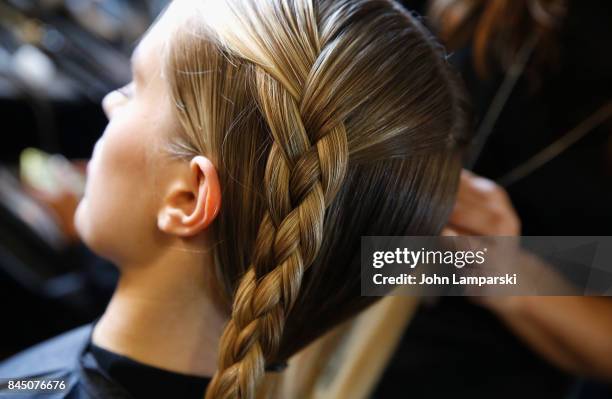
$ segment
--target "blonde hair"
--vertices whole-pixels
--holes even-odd
[[[255,398],[267,366],[284,361],[318,337],[372,303],[376,298],[360,297],[360,236],[372,235],[437,234],[448,216],[456,191],[466,133],[465,101],[440,49],[419,23],[391,0],[212,0],[183,3],[189,14],[171,36],[165,72],[177,105],[177,114],[184,131],[173,145],[176,155],[188,157],[203,153],[216,165],[222,186],[223,207],[212,228],[216,244],[214,250],[219,291],[231,316],[220,342],[218,367],[205,398]]]
[[[382,299],[358,315],[334,328],[292,357],[286,371],[275,379],[274,384],[266,393],[267,398],[317,399],[362,399],[369,398],[376,387],[381,377],[418,305],[419,299],[415,297],[389,296]]]

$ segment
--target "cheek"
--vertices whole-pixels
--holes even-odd
[[[97,253],[119,264],[142,261],[143,255],[149,252],[149,243],[153,242],[156,223],[155,209],[154,182],[152,175],[150,155],[151,138],[147,137],[149,130],[136,117],[129,118],[118,116],[108,126],[101,140],[96,146],[89,168],[85,195],[79,206],[76,216],[77,229],[85,243]]]

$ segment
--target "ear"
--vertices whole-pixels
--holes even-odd
[[[196,156],[190,161],[189,170],[176,179],[164,199],[164,203],[158,214],[157,224],[159,229],[166,233],[184,237],[194,236],[203,231],[213,222],[217,215],[221,205],[221,191],[217,172],[210,160],[203,156]]]

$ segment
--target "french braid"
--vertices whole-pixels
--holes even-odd
[[[273,58],[279,60],[276,76],[261,68],[256,69],[259,105],[273,139],[266,166],[265,179],[267,209],[257,235],[252,263],[240,282],[235,296],[231,318],[221,339],[219,368],[207,392],[207,398],[253,398],[264,373],[266,361],[274,358],[280,342],[286,318],[297,298],[304,272],[313,263],[321,245],[326,206],[331,203],[343,180],[348,160],[347,136],[341,120],[326,127],[316,125],[317,119],[310,117],[305,125],[302,110],[311,107],[304,95],[315,62],[320,53],[319,39],[316,35],[316,19],[311,2],[293,2],[293,10],[289,10],[289,2],[276,2],[268,6],[276,8],[270,12],[284,14],[288,21],[286,36],[278,42],[290,43],[297,48],[271,48]],[[312,26],[315,37],[308,37],[296,27]],[[290,54],[304,54],[303,58],[295,58]],[[297,22],[293,19],[302,17],[304,21]],[[290,40],[297,37],[303,40]]]

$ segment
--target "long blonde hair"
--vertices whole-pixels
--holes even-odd
[[[375,299],[360,296],[360,236],[372,235],[437,234],[444,224],[454,200],[468,125],[465,100],[439,46],[415,19],[391,0],[211,0],[182,3],[188,14],[172,34],[167,51],[165,72],[177,105],[177,114],[184,130],[173,144],[175,154],[188,157],[203,153],[216,165],[222,186],[223,207],[212,228],[216,244],[214,250],[218,287],[231,316],[220,342],[218,367],[205,398],[254,398],[268,365],[282,362],[333,327],[370,305]]]

